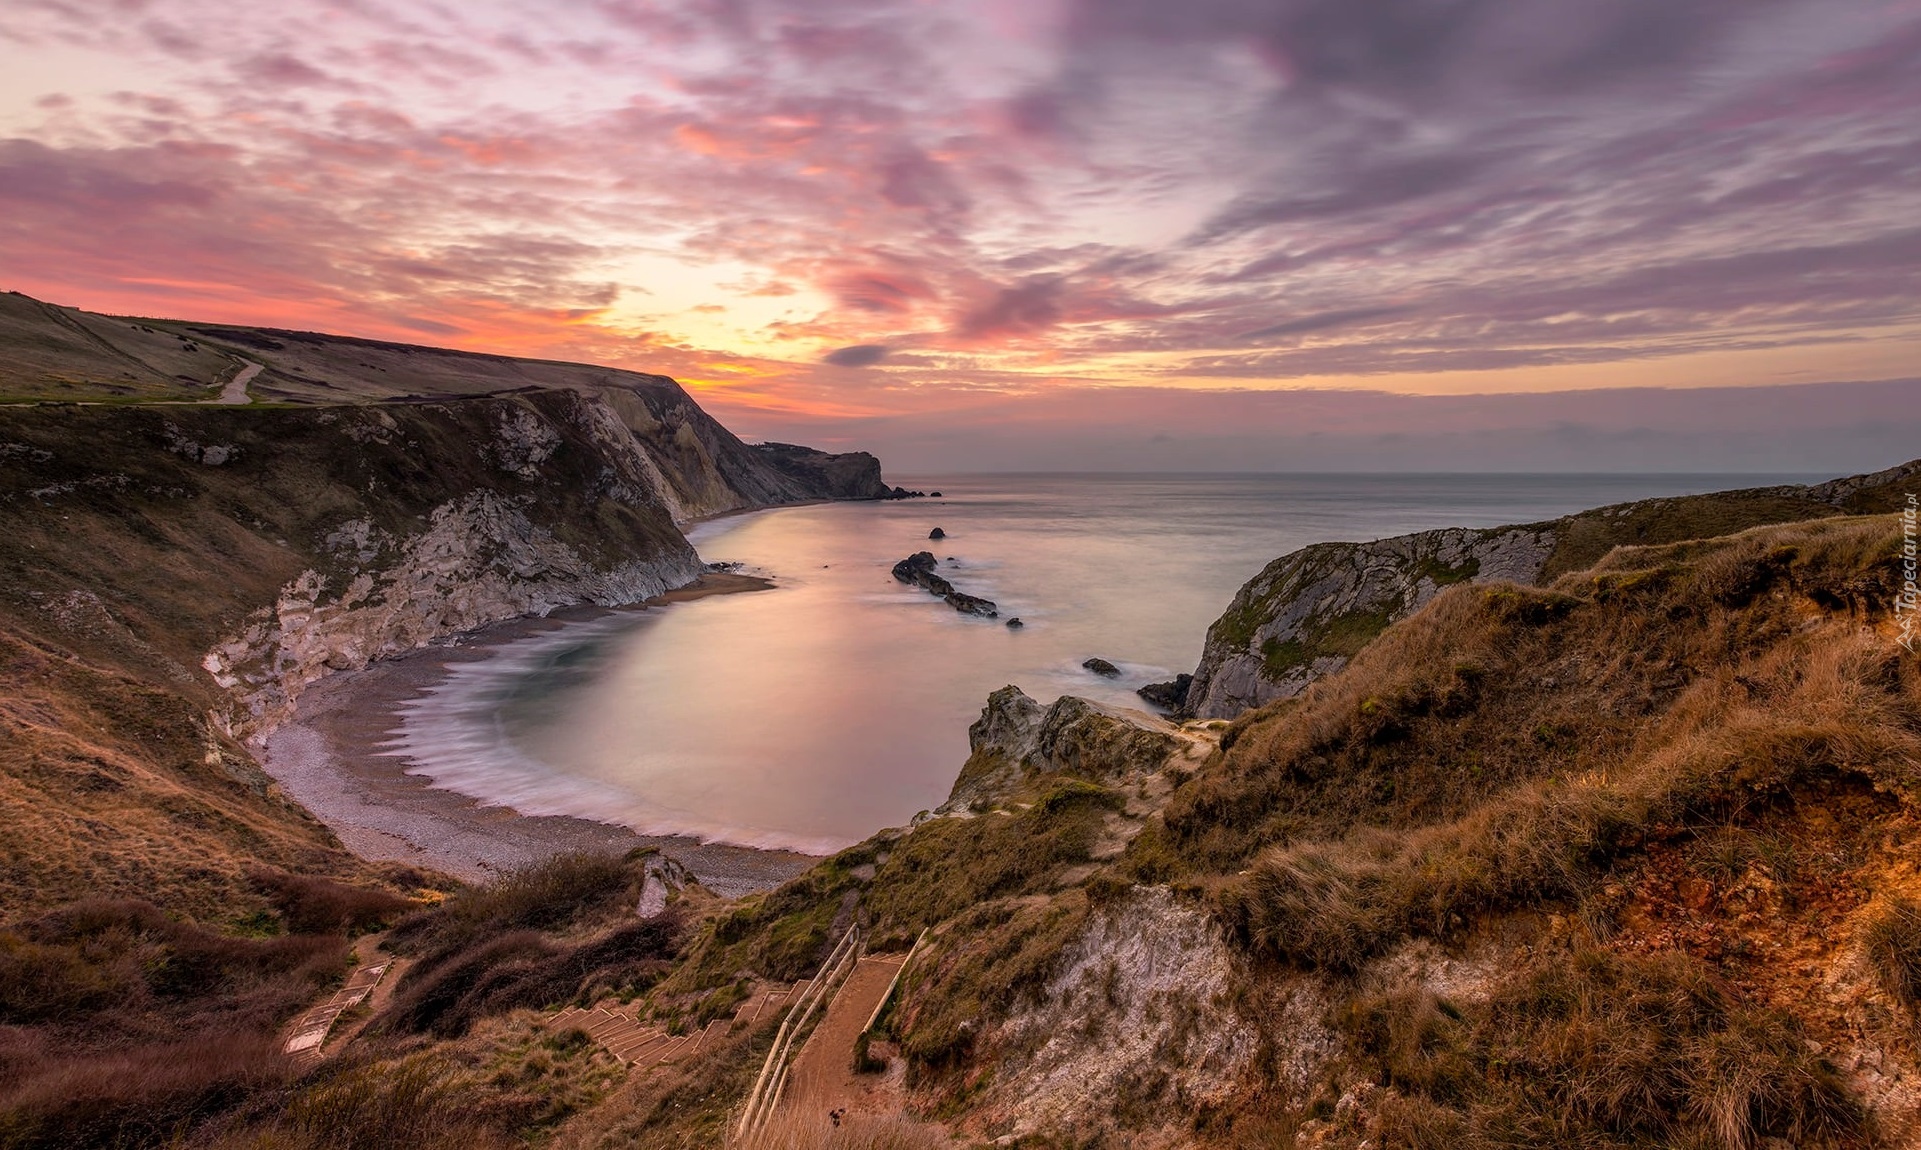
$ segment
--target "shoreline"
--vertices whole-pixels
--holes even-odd
[[[259,749],[260,763],[281,789],[329,827],[350,851],[369,861],[395,861],[434,868],[471,882],[480,881],[563,851],[657,847],[689,867],[706,888],[732,897],[775,886],[819,861],[814,855],[703,842],[689,836],[642,835],[623,826],[563,815],[529,815],[436,786],[424,777],[408,774],[406,761],[386,753],[383,745],[400,722],[399,708],[444,678],[448,666],[488,658],[501,647],[578,622],[714,596],[773,589],[771,579],[725,572],[711,574],[630,608],[579,607],[495,624],[443,646],[426,647],[355,671],[329,676],[302,693],[297,717],[274,730]]]

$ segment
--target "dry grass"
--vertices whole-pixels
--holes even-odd
[[[1592,950],[1537,959],[1500,984],[1490,1003],[1456,1007],[1429,994],[1405,993],[1354,1002],[1343,1020],[1351,1058],[1378,1071],[1392,1092],[1372,1117],[1372,1134],[1384,1144],[1473,1148],[1504,1146],[1691,1145],[1739,1150],[1779,1137],[1798,1147],[1858,1146],[1868,1138],[1859,1106],[1848,1096],[1841,1074],[1813,1050],[1791,1017],[1738,1004],[1703,964],[1676,953],[1631,958]]]
[[[1854,774],[1911,799],[1921,783],[1921,697],[1887,640],[1857,625],[1886,588],[1893,537],[1885,520],[1839,520],[1752,532],[1734,539],[1629,552],[1548,592],[1468,587],[1443,596],[1294,706],[1252,723],[1216,769],[1178,794],[1167,813],[1168,841],[1148,840],[1140,850],[1177,850],[1193,867],[1245,870],[1221,889],[1223,910],[1255,948],[1311,965],[1350,970],[1407,935],[1445,936],[1491,913],[1577,898],[1656,823],[1715,825],[1784,799],[1810,778]]]
[[[476,1112],[476,1093],[468,1077],[450,1063],[430,1055],[417,1055],[393,1061],[331,1068],[321,1080],[293,1094],[270,1120],[186,1144],[198,1150],[502,1150],[517,1143]]]
[[[1873,908],[1861,931],[1860,944],[1883,988],[1910,1012],[1921,1012],[1921,904],[1907,898],[1897,897],[1885,900]]]
[[[213,1030],[176,1042],[152,1043],[75,1055],[72,1051],[48,1052],[28,1066],[0,1076],[0,1146],[15,1150],[146,1146],[177,1136],[202,1119],[284,1083],[290,1074],[273,1035]]]
[[[0,1023],[51,1024],[79,1031],[108,1026],[120,1034],[176,1034],[185,1029],[271,1028],[344,969],[348,948],[339,937],[293,936],[259,940],[220,935],[171,919],[148,903],[97,901],[74,905],[0,932]]]
[[[680,916],[671,912],[647,921],[633,921],[630,910],[644,876],[641,855],[567,854],[544,860],[487,886],[462,892],[440,906],[411,916],[395,929],[388,945],[420,956],[397,988],[393,1003],[370,1027],[377,1033],[427,1033],[449,1038],[465,1034],[479,1019],[522,1007],[541,1007],[648,989],[665,973],[680,947],[684,929]]]
[[[393,919],[416,905],[413,901],[389,891],[351,885],[316,876],[299,875],[263,868],[250,868],[248,878],[265,891],[290,932],[303,934],[356,933],[388,925]]]
[[[1125,804],[1122,793],[1076,778],[1042,776],[1004,809],[976,817],[934,819],[899,840],[874,839],[844,851],[768,894],[749,898],[719,918],[672,984],[676,989],[703,989],[727,983],[746,970],[780,981],[806,977],[814,971],[838,936],[832,928],[857,908],[870,930],[871,950],[905,949],[923,929],[997,900],[1052,890],[1063,869],[1086,862],[1101,835],[1104,816]]]

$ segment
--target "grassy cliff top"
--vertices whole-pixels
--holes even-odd
[[[257,401],[292,403],[359,403],[407,397],[481,395],[522,388],[618,388],[679,393],[678,387],[665,377],[596,366],[453,350],[308,332],[168,320],[107,316],[39,301],[16,292],[0,293],[0,403],[51,401],[122,403],[208,401],[249,362],[264,367],[247,389]]]

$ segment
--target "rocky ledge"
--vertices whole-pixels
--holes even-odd
[[[899,561],[892,569],[893,577],[904,583],[920,587],[942,599],[960,613],[989,619],[998,617],[998,607],[993,601],[959,592],[943,577],[936,573],[938,562],[933,553],[924,551]]]

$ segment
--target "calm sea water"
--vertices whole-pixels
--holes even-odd
[[[941,803],[967,754],[966,730],[992,690],[1013,682],[1044,702],[1066,693],[1142,707],[1132,688],[1195,668],[1206,630],[1242,583],[1273,558],[1315,541],[1368,539],[1433,528],[1526,522],[1631,499],[1805,480],[1805,476],[1295,476],[973,475],[898,480],[944,498],[787,508],[706,522],[689,533],[704,559],[738,561],[776,581],[776,590],[732,595],[576,623],[460,667],[409,710],[393,747],[438,784],[530,813],[583,815],[653,833],[692,833],[707,839],[826,852]],[[994,600],[1025,628],[969,618],[889,576],[895,561],[929,548],[957,589]],[[1079,666],[1094,655],[1116,662],[1124,676],[1105,680]]]

